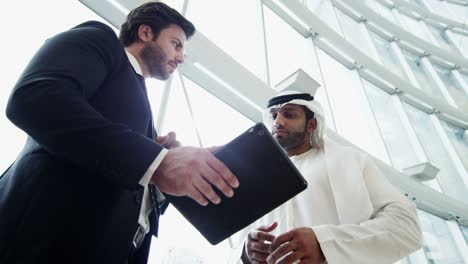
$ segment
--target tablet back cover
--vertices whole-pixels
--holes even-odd
[[[262,123],[258,123],[252,127],[214,153],[238,178],[240,186],[234,190],[235,194],[232,198],[226,197],[214,187],[222,199],[221,203],[217,205],[211,203],[207,206],[201,206],[189,197],[178,197],[167,195],[167,198],[178,211],[213,245],[217,244],[255,221],[307,188],[307,182],[297,170],[281,147]]]

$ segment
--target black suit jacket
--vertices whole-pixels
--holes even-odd
[[[35,55],[16,84],[8,102],[7,116],[17,126],[29,135],[27,143],[17,159],[0,179],[0,263],[124,263],[128,255],[136,229],[143,195],[143,187],[137,183],[163,147],[154,142],[155,133],[143,78],[135,73],[122,46],[112,29],[102,23],[90,21],[48,39]],[[132,263],[146,263],[150,241],[148,237]]]

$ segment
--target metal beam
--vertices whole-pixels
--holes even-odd
[[[200,33],[196,33],[187,46],[187,61],[181,69],[183,74],[217,97],[255,122],[262,122],[261,110],[268,99],[277,92],[268,86]],[[389,180],[393,184],[417,204],[418,208],[431,213],[444,219],[456,219],[463,225],[468,226],[468,205],[449,197],[415,181],[381,161],[376,159],[377,164]],[[80,0],[97,13],[117,27],[121,24],[125,16],[119,9],[108,2],[85,0]],[[304,21],[313,21],[318,23],[315,28],[326,36],[330,36],[330,28],[312,14],[308,12],[304,14],[313,17]],[[346,145],[353,145],[329,129],[327,134],[332,138]],[[339,46],[343,40],[332,35],[332,41],[337,41]],[[297,8],[296,3],[284,5],[293,5]],[[298,1],[290,1],[290,3]],[[130,7],[132,5],[124,5]]]

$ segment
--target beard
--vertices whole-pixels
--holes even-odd
[[[304,141],[307,133],[307,129],[305,125],[304,128],[292,131],[288,130],[288,134],[285,136],[278,137],[278,136],[275,137],[279,144],[286,150],[288,150],[296,148],[304,144]],[[286,130],[284,127],[279,127],[279,129]]]
[[[162,50],[160,46],[156,44],[154,46],[147,44],[142,50],[140,55],[143,62],[148,68],[149,73],[150,77],[158,79],[163,81],[168,79],[171,73],[167,71],[166,65],[168,64],[167,54]]]

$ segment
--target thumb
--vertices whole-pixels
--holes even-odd
[[[176,133],[172,131],[171,131],[167,134],[167,138],[168,137],[170,141],[174,141],[176,138]]]
[[[266,232],[270,232],[274,230],[278,226],[278,222],[274,221],[276,222],[271,223],[273,224],[268,225],[264,225],[259,227],[258,230]]]
[[[206,150],[207,150],[211,153],[213,154],[215,152],[219,150],[222,146],[213,146],[211,147],[207,147]]]
[[[157,140],[155,141],[162,145],[166,144],[168,140],[168,136],[157,136],[155,140]]]

